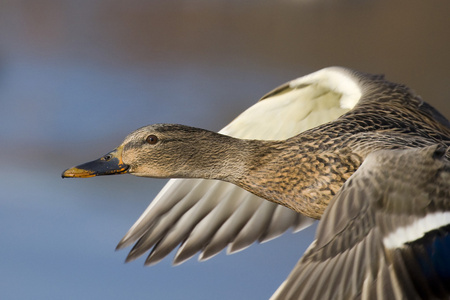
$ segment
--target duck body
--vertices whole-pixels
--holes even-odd
[[[419,148],[437,144],[450,145],[450,132],[446,126],[427,126],[428,122],[432,120],[425,114],[416,114],[420,106],[404,101],[403,106],[412,105],[411,112],[403,108],[398,110],[388,105],[377,107],[370,105],[358,104],[354,109],[337,120],[307,131],[280,143],[274,142],[261,142],[265,145],[270,145],[271,150],[264,150],[264,146],[255,147],[263,151],[255,150],[256,158],[248,168],[248,173],[234,183],[263,198],[285,206],[311,218],[319,219],[322,215],[330,200],[338,191],[346,180],[354,173],[369,153],[384,149],[396,149]]]
[[[181,243],[174,263],[180,263],[202,250],[201,259],[211,257],[229,244],[231,252],[241,250],[256,240],[263,241],[278,236],[291,226],[300,229],[312,223],[307,217],[315,219],[326,218],[319,223],[330,224],[328,204],[342,193],[342,188],[358,169],[372,153],[406,151],[425,148],[438,144],[445,148],[450,146],[450,122],[405,86],[389,82],[380,76],[369,75],[341,68],[328,68],[292,81],[271,92],[219,133],[181,125],[159,124],[142,127],[129,135],[119,147],[98,160],[66,170],[62,177],[88,177],[100,175],[129,173],[138,176],[170,178],[198,178],[172,181],[168,184],[120,242],[117,248],[123,248],[137,241],[126,260],[132,260],[152,249],[145,263],[150,264],[160,260]],[[303,278],[298,270],[309,263],[303,258],[274,297],[278,299],[298,299],[300,282],[295,278]],[[298,111],[303,117],[292,122],[294,114],[290,108],[294,103],[308,112]],[[329,120],[314,112],[317,107],[326,107],[333,117]],[[363,287],[358,282],[345,296],[361,293]],[[305,256],[314,256],[319,250],[315,241]],[[313,295],[322,295],[316,289],[321,287],[308,281]],[[270,120],[273,114],[279,117],[286,114],[286,122]],[[311,97],[313,105],[308,102],[297,104],[306,96]],[[326,268],[327,264],[321,260],[316,267]],[[368,199],[357,197],[351,199],[365,203]],[[395,284],[397,297],[403,288]],[[362,240],[373,238],[365,235],[356,237]],[[342,232],[334,232],[336,239]],[[323,232],[318,230],[318,241]],[[352,220],[342,219],[341,224]],[[379,243],[377,250],[385,247]],[[282,103],[283,109],[274,103]],[[212,191],[220,195],[214,198]],[[388,169],[385,178],[390,178]],[[376,278],[382,274],[371,274]],[[244,189],[237,189],[228,183]],[[443,154],[448,160],[449,153]]]
[[[325,212],[316,232],[316,238],[287,279],[270,300],[283,299],[448,299],[450,295],[450,262],[447,257],[450,252],[450,163],[448,157],[450,148],[435,145],[423,148],[413,148],[401,150],[386,150],[376,151],[368,155],[362,165],[350,178],[332,200]]]

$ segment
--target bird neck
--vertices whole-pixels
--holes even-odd
[[[212,178],[231,182],[260,197],[270,201],[287,207],[304,215],[317,219],[322,215],[330,200],[337,192],[343,184],[356,170],[362,162],[361,157],[347,149],[325,149],[313,152],[309,151],[307,147],[302,147],[307,143],[299,142],[297,138],[284,141],[236,140],[239,155],[234,155],[226,160],[221,160],[221,172],[214,174],[223,174]]]

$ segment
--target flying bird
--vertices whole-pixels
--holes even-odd
[[[121,249],[135,243],[127,258],[128,262],[150,251],[145,264],[157,263],[180,244],[174,261],[177,265],[201,251],[200,259],[207,259],[228,246],[229,252],[240,251],[256,241],[265,241],[278,236],[291,227],[298,231],[324,216],[319,226],[316,239],[298,265],[308,264],[306,258],[319,251],[316,241],[338,239],[341,232],[323,232],[324,224],[331,224],[328,203],[349,202],[341,199],[345,191],[340,189],[355,172],[355,183],[372,171],[354,172],[379,156],[384,157],[391,152],[394,159],[408,155],[396,154],[402,149],[427,149],[435,145],[450,146],[450,122],[406,86],[386,81],[383,76],[370,75],[339,67],[330,67],[291,81],[270,92],[254,105],[245,111],[218,133],[176,124],[156,124],[143,127],[128,135],[119,147],[97,160],[65,170],[62,177],[85,177],[127,173],[139,176],[166,178],[184,178],[170,180],[117,246]],[[299,291],[294,288],[302,285],[294,279],[299,277],[297,267],[275,295],[286,295],[285,290],[297,297]],[[356,295],[363,291],[358,282],[343,291],[341,295]],[[370,237],[354,237],[348,225],[345,232],[347,239],[361,239]],[[357,201],[370,203],[371,198],[352,197]],[[367,231],[379,228],[372,224],[373,228],[361,226]],[[356,276],[354,272],[348,269],[349,276]],[[372,277],[384,275],[371,272]],[[333,267],[339,268],[343,259]],[[350,247],[355,244],[339,243]],[[395,185],[390,188],[395,194]]]

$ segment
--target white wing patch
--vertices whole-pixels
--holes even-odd
[[[416,220],[412,224],[398,228],[383,239],[383,243],[386,248],[390,249],[399,248],[408,242],[412,242],[423,237],[427,232],[431,231],[450,224],[450,212],[437,212],[428,214],[423,218]]]
[[[334,67],[321,70],[290,82],[288,86],[280,88],[280,92],[266,98],[246,110],[220,132],[221,133],[239,138],[264,139],[285,139],[304,131],[336,119],[354,107],[361,98],[361,91],[355,79],[348,75],[346,70]]]
[[[362,95],[362,93],[359,85],[355,78],[349,75],[349,71],[345,69],[337,67],[329,67],[331,68],[326,68],[294,80],[290,82],[290,86],[292,87],[304,85],[312,85],[321,86],[326,89],[340,95],[340,107],[344,109],[352,109],[360,99]]]

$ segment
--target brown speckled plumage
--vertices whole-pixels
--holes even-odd
[[[273,142],[258,141],[262,149],[256,150],[257,158],[249,163],[249,174],[235,183],[265,199],[284,205],[298,212],[313,218],[319,219],[331,198],[335,195],[342,185],[356,170],[369,153],[384,149],[400,149],[424,147],[438,143],[450,146],[450,129],[434,119],[435,111],[404,86],[375,81],[372,84],[384,92],[375,99],[368,98],[361,102],[352,110],[335,121],[316,127],[288,140],[277,143]],[[374,87],[368,86],[372,91],[376,92]]]

